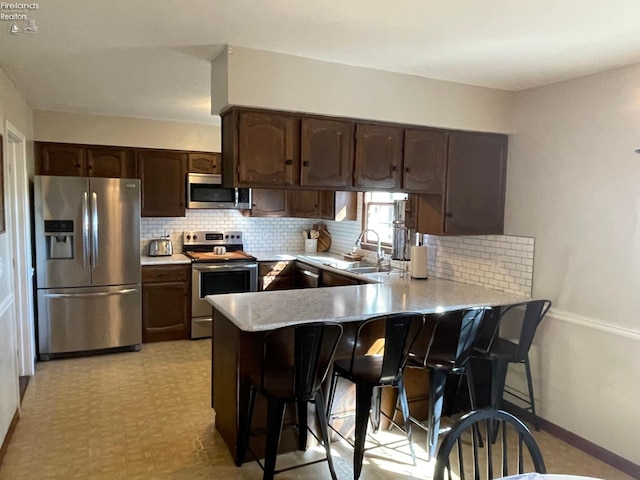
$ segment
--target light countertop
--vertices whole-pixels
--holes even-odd
[[[154,265],[159,265],[182,264],[191,264],[191,260],[182,254],[177,253],[170,256],[162,256],[152,257],[145,255],[141,255],[141,266]]]
[[[390,274],[375,274],[383,283],[376,283],[352,286],[300,289],[206,296],[207,301],[243,331],[263,331],[298,323],[333,320],[341,322],[358,320],[378,315],[406,311],[432,313],[476,306],[493,306],[510,304],[523,301],[525,297],[486,288],[433,278],[426,280],[414,280],[407,276],[401,279],[398,273]],[[368,275],[362,277],[372,278]]]

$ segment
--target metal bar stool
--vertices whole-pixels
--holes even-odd
[[[354,383],[356,387],[356,409],[354,455],[353,461],[354,479],[358,479],[361,473],[365,448],[365,441],[374,391],[380,387],[389,386],[398,388],[403,412],[408,419],[408,405],[402,375],[402,371],[410,349],[424,323],[424,318],[422,314],[410,312],[380,316],[366,320],[359,327],[356,333],[350,358],[334,361],[334,371],[332,379],[328,409],[331,413],[338,378],[343,378]],[[414,464],[415,460],[411,438],[411,429],[407,428],[407,434]],[[380,326],[384,331],[380,336]]]
[[[539,422],[536,414],[533,384],[528,353],[535,335],[538,326],[552,305],[550,300],[532,300],[502,307],[499,312],[499,316],[491,322],[492,331],[484,332],[483,337],[487,338],[487,342],[478,342],[473,351],[473,358],[486,359],[491,360],[491,406],[495,409],[499,409],[505,393],[514,397],[528,405],[524,410],[531,412],[535,429],[539,431]],[[505,388],[508,363],[515,363],[524,364],[528,390],[528,398],[524,397],[513,391]]]
[[[426,316],[426,326],[409,357],[406,368],[423,368],[429,370],[428,417],[426,423],[412,416],[408,417],[411,422],[427,431],[427,452],[428,460],[435,456],[440,429],[440,422],[443,409],[445,385],[449,374],[459,375],[458,389],[463,376],[466,377],[470,401],[472,410],[476,408],[474,385],[472,371],[468,364],[475,341],[487,308],[470,308]],[[478,434],[478,441],[482,441]]]
[[[264,471],[263,479],[272,479],[274,474],[327,460],[332,480],[337,479],[332,460],[327,427],[328,423],[321,386],[331,365],[343,329],[340,324],[333,322],[317,322],[286,327],[268,332],[265,337],[261,372],[252,375],[248,409],[241,435],[236,462],[239,467],[248,448]],[[284,419],[285,409],[288,403],[295,403],[297,410],[298,450],[306,450],[307,430],[317,437],[307,426],[307,403],[315,403],[318,421],[326,453],[326,458],[277,471],[275,467]],[[249,446],[254,408],[258,392],[268,400],[267,416],[265,460],[263,465]]]

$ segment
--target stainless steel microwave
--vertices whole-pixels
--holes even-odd
[[[187,196],[187,208],[192,209],[251,209],[251,192],[249,188],[226,188],[222,187],[221,175],[217,174],[199,174],[189,173],[187,176],[186,192]]]

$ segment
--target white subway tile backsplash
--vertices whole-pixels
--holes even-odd
[[[423,235],[423,243],[429,247],[428,255],[430,276],[498,289],[508,292],[530,295],[532,285],[534,250],[534,238],[498,235],[454,237],[440,237],[432,235]],[[278,251],[289,252],[302,251],[304,247],[302,231],[321,221],[312,219],[244,217],[238,210],[187,210],[185,218],[142,218],[141,223],[141,246],[145,252],[149,240],[168,234],[174,243],[174,251],[182,251],[182,232],[193,230],[241,230],[244,235],[244,243],[246,251]],[[332,241],[330,251],[337,254],[350,252],[361,230],[361,221],[336,222],[324,221],[331,235]],[[375,252],[363,251],[364,256],[370,261],[375,262]],[[393,266],[402,267],[402,262],[392,261]],[[361,200],[357,218],[361,218]]]

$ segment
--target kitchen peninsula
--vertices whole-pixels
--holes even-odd
[[[509,304],[524,300],[522,296],[435,278],[427,280],[413,280],[408,275],[401,279],[398,273],[361,276],[374,283],[348,286],[220,295],[206,297],[214,309],[212,355],[212,406],[215,411],[215,426],[235,459],[241,418],[245,413],[248,398],[250,373],[256,371],[261,360],[262,340],[265,332],[284,326],[300,323],[319,321],[337,321],[342,323],[345,329],[343,340],[352,336],[360,321],[370,317],[394,312],[411,311],[434,313],[475,306],[495,306]],[[347,339],[337,351],[336,358],[346,357],[350,352]],[[318,264],[322,268],[332,269]]]

